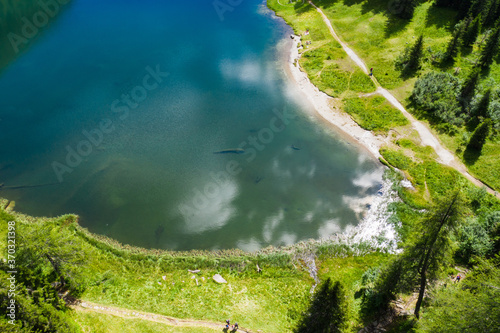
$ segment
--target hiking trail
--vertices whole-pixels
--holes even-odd
[[[71,302],[70,307],[76,311],[87,311],[116,316],[125,319],[137,319],[164,324],[169,326],[186,327],[201,327],[219,329],[224,332],[231,332],[254,333],[254,331],[241,327],[236,331],[228,330],[224,330],[224,322],[219,323],[207,321],[188,319],[181,319],[158,314],[134,310],[111,306],[103,305],[91,302],[80,300],[75,300]]]
[[[465,165],[458,160],[455,155],[445,148],[440,142],[437,137],[432,134],[428,127],[413,117],[396,98],[395,96],[381,86],[373,75],[370,77],[376,86],[378,90],[375,92],[381,95],[390,103],[399,110],[410,122],[412,126],[418,133],[421,139],[422,145],[432,147],[438,156],[438,161],[455,169],[477,186],[481,187],[485,187],[488,192],[496,196],[497,192],[469,173]],[[358,67],[362,69],[364,73],[368,75],[368,68],[362,59],[345,43],[341,40],[335,31],[330,21],[323,11],[310,0],[307,1],[319,13],[334,39],[340,44],[351,60],[355,62]]]

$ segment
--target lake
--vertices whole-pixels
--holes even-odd
[[[368,209],[370,200],[380,190],[383,168],[373,157],[339,135],[299,98],[286,79],[283,61],[290,29],[258,0],[245,0],[235,6],[215,8],[212,1],[144,1],[73,0],[50,25],[40,30],[37,40],[0,74],[0,183],[6,183],[0,196],[16,201],[16,210],[36,216],[56,216],[68,213],[80,214],[80,224],[95,233],[106,235],[124,243],[145,247],[179,250],[240,248],[251,251],[270,245],[289,245],[304,239],[326,237],[358,224]]]

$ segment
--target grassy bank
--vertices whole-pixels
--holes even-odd
[[[445,72],[456,76],[460,82],[464,81],[471,71],[479,55],[481,46],[490,30],[484,29],[477,38],[477,42],[470,48],[461,47],[453,62],[444,64],[438,61],[445,49],[457,24],[456,10],[435,6],[433,1],[420,2],[416,7],[412,19],[402,19],[393,14],[387,1],[379,0],[352,1],[334,0],[315,1],[315,3],[327,16],[341,39],[349,45],[365,62],[368,68],[374,68],[374,74],[380,84],[391,91],[407,109],[428,125],[445,146],[464,162],[470,173],[496,190],[500,190],[500,175],[499,142],[497,131],[493,131],[487,139],[483,149],[477,153],[474,159],[470,159],[464,152],[476,125],[470,124],[459,125],[449,124],[440,120],[410,100],[414,85],[418,78],[432,71]],[[415,134],[407,128],[397,128],[402,124],[395,121],[389,110],[380,111],[373,104],[373,97],[367,97],[363,95],[373,90],[366,75],[360,75],[359,70],[347,57],[338,43],[331,39],[325,24],[321,24],[321,17],[308,2],[294,1],[287,3],[269,0],[267,5],[292,26],[296,33],[302,34],[309,29],[310,34],[303,37],[300,64],[314,84],[328,94],[339,99],[338,105],[353,116],[354,120],[364,128],[380,133],[394,129],[392,143],[404,139],[411,139]],[[405,72],[395,65],[407,48],[411,47],[420,35],[424,36],[423,60],[419,69],[412,72]],[[498,86],[500,80],[500,65],[494,60],[488,71],[483,73],[476,93],[480,95],[485,88]],[[361,84],[351,84],[352,77],[365,77]],[[381,117],[366,116],[366,109],[370,110]],[[392,110],[392,114],[396,114],[398,110]]]
[[[375,253],[364,258],[356,267],[356,275],[349,273],[349,262],[354,260],[349,246],[337,246],[329,244],[302,243],[292,247],[280,249],[270,248],[254,253],[247,253],[237,250],[214,252],[197,251],[187,252],[173,252],[157,250],[149,250],[121,245],[110,239],[92,234],[77,225],[75,216],[69,215],[53,219],[38,219],[0,209],[0,239],[7,239],[7,221],[15,221],[17,239],[20,246],[28,246],[42,258],[47,254],[53,257],[71,255],[75,258],[61,263],[74,297],[105,306],[111,306],[185,319],[192,319],[223,323],[225,319],[230,318],[255,331],[272,332],[289,332],[295,326],[308,306],[311,288],[314,282],[304,261],[306,254],[314,253],[321,249],[321,253],[338,254],[339,258],[334,262],[318,260],[317,265],[322,270],[333,270],[335,265],[342,265],[350,281],[354,284],[360,272],[384,261],[387,255]],[[65,310],[62,315],[65,320],[76,325],[76,330],[90,327],[94,331],[113,332],[124,326],[124,331],[145,331],[157,329],[180,332],[200,332],[204,329],[186,328],[182,330],[166,328],[160,323],[148,324],[138,319],[130,320],[87,311]],[[20,257],[17,263],[19,271],[23,272],[19,278],[27,285],[36,285],[40,293],[49,293],[48,289],[57,279],[49,261],[30,262],[27,257]],[[227,280],[228,284],[218,284],[212,278],[214,274],[219,274]],[[200,273],[189,273],[188,269],[194,270],[199,269]],[[257,272],[257,263],[263,272]],[[58,252],[49,252],[52,247]],[[6,202],[2,201],[0,206],[4,207]],[[5,259],[5,250],[1,254]]]

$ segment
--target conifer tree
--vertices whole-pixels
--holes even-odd
[[[423,35],[420,35],[419,37],[411,49],[409,55],[407,66],[405,67],[411,70],[415,70],[419,68],[420,66],[421,60],[423,53]]]
[[[491,119],[486,119],[484,122],[479,125],[478,126],[475,130],[467,146],[467,149],[473,149],[477,151],[481,151],[483,147],[490,132],[491,126]]]
[[[462,109],[465,111],[468,107],[474,95],[474,93],[479,82],[480,75],[480,71],[476,69],[469,74],[469,75],[466,79],[463,84],[459,95],[459,99],[462,105]]]
[[[479,66],[484,69],[488,68],[492,63],[494,58],[498,52],[499,47],[500,27],[492,29],[489,34],[480,55],[479,62]]]
[[[366,308],[377,304],[381,311],[387,308],[390,301],[394,299],[399,292],[411,292],[419,285],[419,295],[415,309],[415,316],[419,318],[420,310],[427,285],[428,279],[436,278],[441,267],[451,258],[452,250],[450,238],[460,224],[464,215],[463,208],[463,196],[459,190],[449,198],[445,196],[426,214],[426,218],[417,225],[403,253],[397,257],[386,267],[380,273],[375,283],[374,293],[362,304]]]
[[[487,115],[489,106],[490,105],[492,92],[491,89],[487,89],[477,104],[474,109],[474,115],[478,117],[484,117]]]
[[[430,274],[434,274],[443,263],[443,259],[450,248],[450,237],[452,233],[459,224],[461,220],[461,196],[458,191],[449,201],[445,201],[439,204],[422,226],[421,234],[411,246],[406,250],[406,254],[415,260],[416,265],[414,267],[418,273],[419,295],[416,304],[414,314],[419,319],[420,310],[427,285],[427,280]]]
[[[449,42],[443,57],[443,62],[448,62],[454,60],[457,54],[462,42],[462,38],[463,32],[465,25],[466,24],[462,21],[456,25],[452,38]]]
[[[498,17],[497,14],[497,9],[500,3],[500,1],[498,0],[486,0],[488,1],[483,1],[482,15],[483,17],[482,26],[488,28],[493,26]]]
[[[471,22],[468,26],[466,30],[464,32],[462,40],[463,40],[463,45],[467,47],[471,47],[474,43],[476,40],[478,35],[479,35],[481,28],[481,18],[482,17],[478,16],[472,20],[472,16],[469,16],[469,20],[471,20]]]

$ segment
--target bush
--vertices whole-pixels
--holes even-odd
[[[417,80],[411,96],[412,101],[425,110],[430,112],[435,116],[445,122],[457,125],[463,124],[464,120],[460,115],[461,108],[457,100],[457,97],[460,91],[460,83],[458,79],[452,75],[448,73],[431,72]]]
[[[500,91],[498,91],[494,94],[492,94],[492,98],[488,106],[486,116],[490,118],[492,120],[492,124],[495,129],[500,129]]]
[[[484,256],[493,250],[493,241],[490,239],[487,227],[484,223],[480,223],[476,218],[468,223],[461,226],[458,230],[457,240],[459,245],[455,255],[459,258],[466,264],[468,264],[473,256]]]
[[[428,332],[439,333],[452,332],[500,332],[500,322],[497,317],[500,312],[500,293],[497,286],[500,286],[500,269],[492,264],[487,262],[481,262],[466,276],[468,277],[457,284],[450,285],[438,289],[432,293],[431,301],[418,324],[418,333]]]
[[[413,163],[412,159],[408,157],[403,153],[400,151],[390,150],[384,148],[380,150],[381,155],[385,158],[388,163],[398,169],[403,170],[408,170],[413,164]]]

